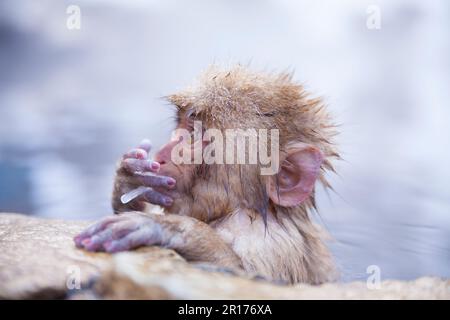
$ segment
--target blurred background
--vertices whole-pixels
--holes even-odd
[[[25,213],[34,216],[70,219],[95,219],[111,213],[110,200],[115,163],[122,153],[148,136],[157,148],[169,137],[174,124],[171,109],[161,97],[182,88],[211,63],[230,65],[241,62],[261,71],[295,70],[295,79],[304,84],[309,91],[324,98],[341,127],[338,140],[344,160],[337,164],[339,175],[329,176],[336,193],[318,189],[320,221],[336,240],[331,244],[345,281],[366,279],[368,265],[378,265],[382,278],[412,279],[424,275],[450,277],[450,64],[450,5],[449,1],[389,0],[304,1],[272,0],[110,1],[78,0],[68,1],[2,0],[0,4],[0,211]],[[66,8],[76,4],[81,10],[81,29],[68,29]],[[368,28],[367,23],[374,12],[371,4],[380,10],[380,29]]]

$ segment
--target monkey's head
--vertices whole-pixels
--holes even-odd
[[[171,193],[175,200],[169,212],[195,216],[204,221],[211,221],[239,209],[248,209],[258,212],[266,219],[269,210],[274,213],[283,208],[307,208],[314,205],[314,190],[317,179],[328,186],[324,176],[325,170],[333,170],[330,160],[338,156],[332,144],[334,128],[321,100],[309,98],[302,86],[293,82],[289,73],[279,75],[255,73],[240,66],[225,71],[214,67],[209,68],[199,79],[198,83],[182,92],[169,96],[168,100],[176,107],[178,128],[186,134],[178,134],[157,153],[155,160],[161,162],[161,174],[172,176],[177,180],[177,187]],[[183,155],[184,163],[173,158],[179,155]],[[238,152],[243,152],[245,160],[239,159]],[[184,158],[186,152],[190,152],[190,156]],[[239,145],[239,139],[245,143]],[[271,164],[274,170],[268,170]]]

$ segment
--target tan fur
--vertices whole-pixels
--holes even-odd
[[[314,194],[305,202],[298,207],[288,208],[279,207],[269,201],[265,189],[264,177],[258,174],[259,170],[258,166],[244,165],[210,165],[206,168],[198,165],[196,169],[205,175],[195,174],[186,189],[187,196],[180,199],[171,211],[194,216],[204,221],[214,221],[215,228],[242,259],[246,270],[254,271],[274,279],[280,279],[295,282],[319,283],[331,280],[336,277],[331,256],[322,240],[322,235],[309,218],[309,211],[315,204]],[[332,138],[336,133],[324,105],[320,99],[310,98],[301,85],[294,83],[290,74],[273,75],[252,72],[240,65],[229,70],[221,70],[216,67],[210,67],[200,78],[198,84],[182,92],[169,97],[169,101],[177,106],[180,119],[186,113],[193,113],[195,120],[201,120],[204,127],[224,130],[230,128],[256,128],[279,129],[281,153],[289,143],[297,141],[314,145],[325,154],[320,180],[326,187],[330,187],[324,177],[325,170],[334,170],[330,159],[339,157],[332,143]],[[263,214],[267,214],[267,229],[264,223]]]
[[[329,252],[323,242],[323,233],[307,219],[302,216],[295,216],[289,217],[279,213],[278,220],[269,214],[266,228],[262,219],[257,216],[250,219],[255,213],[243,210],[232,214],[226,220],[215,227],[220,236],[228,243],[242,260],[244,268],[248,271],[260,274],[270,279],[283,280],[290,283],[305,282],[317,284],[336,279],[337,274]]]
[[[238,267],[243,267],[247,272],[260,274],[270,279],[286,281],[290,283],[305,282],[316,284],[336,279],[336,273],[331,255],[324,243],[323,233],[312,222],[309,215],[310,210],[315,207],[314,190],[307,200],[295,207],[286,208],[271,202],[266,189],[267,179],[274,179],[270,176],[262,176],[258,165],[201,164],[176,166],[170,163],[161,167],[161,174],[177,177],[176,190],[170,191],[175,203],[166,211],[168,224],[175,224],[183,232],[176,246],[171,247],[196,261],[203,260],[225,265],[233,264]],[[187,121],[201,120],[204,129],[214,128],[223,131],[229,129],[278,129],[280,133],[280,161],[286,157],[290,144],[298,142],[311,145],[320,150],[324,156],[319,179],[325,186],[329,187],[324,175],[327,170],[334,171],[331,160],[339,157],[331,139],[336,133],[324,105],[320,99],[310,98],[301,85],[294,83],[291,74],[268,74],[253,72],[241,66],[237,66],[229,70],[222,70],[216,67],[209,68],[199,79],[197,84],[180,93],[169,96],[168,100],[177,107],[178,127],[184,127]],[[113,205],[116,212],[128,209],[144,211],[136,207],[122,208],[117,199],[124,191],[122,186],[127,176],[118,172],[113,199]],[[214,253],[226,245],[242,260],[238,263],[233,255]],[[192,217],[206,223],[202,228],[193,228]],[[185,248],[202,248],[194,254]],[[214,231],[219,237],[211,236]],[[162,222],[166,218],[156,218]]]

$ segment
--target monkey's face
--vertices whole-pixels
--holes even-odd
[[[155,161],[160,162],[160,174],[173,177],[177,182],[175,188],[170,190],[158,190],[174,199],[173,205],[165,210],[169,212],[193,216],[205,221],[210,221],[237,209],[245,207],[260,211],[262,206],[268,206],[267,196],[262,178],[258,172],[258,166],[254,164],[238,164],[234,160],[228,163],[224,163],[228,153],[227,145],[214,145],[219,147],[212,153],[222,154],[223,158],[210,162],[205,152],[211,146],[212,141],[206,137],[210,129],[214,129],[216,134],[225,136],[225,130],[213,126],[207,121],[202,121],[201,113],[191,111],[194,109],[184,110],[179,109],[177,115],[177,127],[171,140],[161,148],[155,156]],[[181,159],[175,159],[181,150],[182,155],[190,155]],[[202,127],[196,127],[195,123],[200,123]],[[250,145],[245,145],[246,149],[250,149]],[[199,150],[200,157],[196,156]]]
[[[200,85],[180,94],[169,96],[170,102],[177,107],[177,128],[184,130],[184,134],[178,134],[159,151],[155,160],[161,163],[161,174],[174,177],[177,181],[176,189],[168,192],[175,200],[170,212],[195,216],[203,220],[215,219],[240,208],[248,208],[264,214],[273,206],[290,207],[298,206],[312,197],[316,179],[321,177],[321,171],[324,167],[332,168],[326,157],[336,155],[328,141],[329,135],[325,129],[330,127],[327,115],[323,110],[320,100],[307,100],[301,86],[291,83],[290,77],[253,74],[242,68],[237,68],[227,72],[213,70],[205,74]],[[261,149],[260,138],[244,144],[245,150],[236,150],[233,146],[233,151],[243,151],[245,159],[249,160],[251,152],[256,150],[257,163],[236,161],[236,154],[231,157],[232,161],[226,161],[231,150],[225,142],[228,130],[253,130],[258,133],[262,130],[278,130],[280,136],[276,141],[279,154],[279,161],[271,174],[261,174],[261,155],[265,152],[274,161],[272,150],[268,144],[273,140],[270,136],[265,145]],[[204,151],[214,140],[205,138],[205,134],[211,130],[223,136],[222,147],[214,151],[216,159],[217,151],[222,154],[222,161],[209,163]],[[183,162],[173,158],[178,154],[180,143],[182,144]],[[200,150],[200,158],[196,159],[195,150]],[[200,123],[201,128],[196,130],[195,123]],[[189,156],[183,157],[187,151],[191,152]]]
[[[174,199],[174,203],[167,211],[173,213],[193,216],[203,221],[210,221],[221,217],[239,209],[248,209],[266,216],[270,206],[276,205],[284,207],[290,207],[295,206],[306,200],[311,194],[323,160],[323,155],[317,148],[303,143],[297,143],[287,146],[283,152],[281,164],[276,166],[276,171],[271,175],[262,175],[260,163],[240,163],[237,157],[238,149],[230,150],[227,143],[219,148],[224,154],[221,163],[209,162],[204,152],[212,142],[208,140],[204,141],[204,136],[195,137],[194,130],[190,123],[195,121],[188,116],[181,115],[177,129],[186,131],[185,136],[175,135],[173,139],[160,149],[154,159],[160,163],[160,174],[173,177],[178,182],[173,190],[157,190],[170,196]],[[244,150],[245,160],[250,160],[251,150],[256,150],[256,158],[260,157],[261,151],[258,144],[248,140],[243,146]],[[180,146],[183,154],[188,153],[187,162],[180,162],[173,158],[177,153],[174,149]],[[226,163],[229,151],[237,151],[230,163]],[[213,128],[218,134],[226,137],[226,130]],[[197,148],[201,155],[200,161],[195,163],[195,155]],[[212,128],[202,128],[202,135]],[[183,140],[192,140],[184,144]]]

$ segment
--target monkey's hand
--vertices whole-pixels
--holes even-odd
[[[133,249],[142,246],[156,245],[172,249],[176,251],[189,261],[206,262],[233,269],[242,269],[242,261],[233,250],[219,236],[210,226],[196,219],[190,217],[171,214],[164,215],[146,214],[134,212],[106,217],[88,228],[74,238],[76,246],[91,251],[105,251],[111,253]]]
[[[138,187],[143,186],[154,188],[158,188],[159,191],[166,189],[171,189],[175,187],[176,181],[171,177],[156,175],[160,168],[160,163],[148,159],[148,154],[151,148],[151,143],[147,140],[143,140],[137,148],[131,150],[124,155],[118,166],[115,179],[112,201],[112,205],[115,213],[133,210],[144,211],[146,202],[167,207],[171,206],[173,202],[172,198],[157,191],[150,189],[135,199],[125,204],[121,202],[121,196],[126,193]]]

